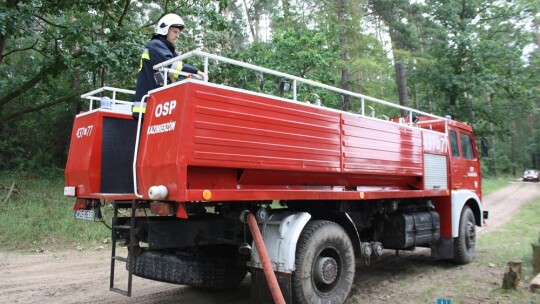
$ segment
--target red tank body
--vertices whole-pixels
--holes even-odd
[[[216,86],[188,81],[182,84],[151,94],[144,120],[138,158],[138,176],[140,193],[147,198],[146,190],[155,185],[165,185],[169,190],[168,199],[180,202],[205,200],[202,195],[204,190],[211,190],[213,201],[287,199],[338,199],[379,198],[432,195],[447,195],[446,189],[425,189],[423,182],[423,153],[445,154],[447,149],[446,140],[442,134],[323,108],[275,99]],[[426,139],[441,145],[425,147],[423,143]]]

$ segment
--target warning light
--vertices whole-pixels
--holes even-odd
[[[73,210],[76,211],[83,209],[87,209],[88,204],[86,199],[81,199],[79,198],[78,200],[77,198],[73,207]]]
[[[173,204],[160,202],[155,201],[151,203],[150,204],[150,210],[153,215],[168,216],[173,215],[174,213],[174,208]]]
[[[203,193],[203,199],[207,201],[209,201],[211,199],[212,195],[211,191],[209,190],[204,190]]]

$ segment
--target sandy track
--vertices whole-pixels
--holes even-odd
[[[530,183],[526,183],[514,181],[507,186],[497,191],[483,197],[483,207],[490,212],[490,217],[486,226],[479,229],[481,233],[487,233],[501,226],[510,220],[512,216],[522,205],[539,197],[540,197],[540,184]]]
[[[131,298],[109,291],[109,270],[110,253],[107,249],[99,250],[72,251],[53,253],[49,252],[32,254],[23,254],[15,252],[0,252],[0,303],[174,303],[249,303],[250,292],[249,285],[249,276],[236,290],[217,294],[209,293],[199,289],[156,282],[135,277],[133,283],[133,294]],[[484,197],[484,208],[490,211],[490,219],[487,226],[480,229],[480,233],[489,233],[507,222],[522,205],[540,196],[540,184],[536,184],[515,182],[500,190]],[[369,303],[387,303],[389,295],[380,296],[376,290],[384,289],[393,280],[389,273],[396,270],[396,258],[388,257],[376,262],[367,272],[364,265],[357,266],[357,276],[348,303],[364,302]],[[411,261],[430,267],[429,250],[419,250],[411,254],[404,254],[400,259],[400,263]],[[125,263],[118,263],[116,286],[123,289],[127,286],[126,281],[127,273],[123,268]],[[392,294],[391,299],[404,299],[404,295]]]
[[[23,255],[16,253],[2,253],[0,257],[0,303],[136,303],[179,303],[177,299],[182,299],[181,303],[223,303],[224,299],[230,303],[243,303],[240,300],[249,298],[249,287],[246,281],[240,289],[233,292],[217,294],[209,294],[201,290],[193,288],[162,283],[133,277],[133,294],[131,298],[109,291],[110,253],[107,249],[99,251],[72,251],[57,253],[46,253]],[[123,268],[126,263],[117,263],[117,280],[114,286],[125,290],[127,286],[127,273]]]

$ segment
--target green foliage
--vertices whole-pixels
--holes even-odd
[[[226,29],[227,25],[222,16],[218,14],[212,2],[202,0],[195,4],[166,2],[167,7],[161,7],[161,3],[132,3],[126,7],[124,2],[63,2],[61,6],[52,1],[9,1],[0,3],[0,129],[0,144],[2,151],[0,158],[0,170],[46,170],[64,167],[73,117],[84,105],[78,96],[82,93],[105,85],[124,88],[134,88],[141,52],[153,32],[154,24],[167,10],[183,14],[188,28],[183,33],[181,50],[190,50],[202,45],[212,48],[220,43],[219,37],[206,34]],[[206,37],[206,41],[200,41],[199,37]]]
[[[508,176],[482,176],[482,195],[486,195],[502,188],[508,185],[509,182],[515,179],[515,178]]]
[[[471,123],[475,129],[477,138],[486,137],[489,141],[491,148],[489,159],[484,160],[486,172],[491,174],[510,173],[516,175],[525,167],[538,166],[538,136],[536,119],[540,97],[538,90],[539,79],[537,74],[530,74],[531,64],[538,56],[534,54],[525,61],[522,55],[526,45],[532,41],[531,33],[527,28],[527,18],[531,17],[528,1],[517,1],[510,3],[477,0],[464,2],[456,1],[428,1],[424,11],[428,13],[429,18],[421,22],[424,26],[420,32],[420,41],[431,41],[422,45],[424,51],[416,56],[414,68],[410,74],[412,87],[417,99],[416,103],[420,109],[442,115],[451,114],[453,118]]]
[[[186,24],[178,48],[181,52],[200,49],[397,103],[406,94],[409,106],[440,115],[450,114],[457,120],[469,122],[474,128],[478,139],[485,137],[491,146],[490,155],[484,159],[484,173],[495,174],[506,173],[517,174],[525,167],[540,167],[539,141],[540,59],[538,48],[524,55],[536,38],[530,22],[539,16],[537,2],[529,0],[504,2],[488,0],[448,1],[369,0],[305,1],[249,0],[239,2],[210,0],[129,2],[113,1],[61,1],[0,1],[0,166],[0,170],[47,170],[51,167],[61,168],[65,162],[73,116],[87,106],[77,97],[82,93],[104,85],[133,89],[141,51],[153,32],[154,25],[163,14],[173,12],[182,16]],[[264,84],[256,73],[221,64],[214,64],[209,68],[212,81],[278,95],[279,77],[264,75]],[[319,98],[327,107],[359,111],[359,99],[345,100],[342,95],[299,85],[299,100],[314,102]],[[397,82],[395,63],[404,67],[404,78]],[[395,116],[401,113],[375,108],[377,115]],[[198,66],[202,62],[189,62]]]
[[[27,174],[1,174],[0,183],[9,187],[14,181],[19,192],[12,194],[8,202],[0,207],[0,247],[6,250],[24,250],[33,249],[56,250],[68,247],[79,243],[89,245],[98,245],[106,238],[110,238],[110,231],[103,224],[75,219],[72,209],[75,200],[62,196],[63,182],[58,173],[53,172],[47,177],[39,177]],[[1,198],[5,198],[3,190]]]
[[[333,84],[335,80],[329,72],[331,68],[330,63],[334,60],[336,55],[326,47],[327,42],[324,36],[314,30],[304,29],[296,31],[292,29],[284,30],[279,30],[275,33],[271,42],[263,42],[253,43],[248,47],[237,53],[225,54],[224,55],[235,59],[293,75],[329,84]],[[212,68],[213,81],[225,83],[234,86],[275,95],[279,95],[279,84],[282,79],[273,75],[263,74],[249,70],[225,64]],[[320,99],[327,97],[323,91],[315,90],[314,87],[298,84],[298,99],[308,101],[316,94],[320,94]],[[286,95],[285,97],[293,97]]]

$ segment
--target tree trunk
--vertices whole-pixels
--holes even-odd
[[[522,269],[522,262],[508,262],[508,266],[503,278],[502,287],[504,289],[514,289],[514,290],[518,288],[520,282]]]
[[[254,37],[254,41],[260,41],[262,36],[261,34],[261,30],[260,23],[261,16],[257,10],[255,13],[253,28],[254,27],[256,39]]]
[[[536,127],[538,123],[537,120],[537,115],[534,113],[530,113],[527,118],[528,125],[529,127],[530,133],[525,136],[530,138],[534,147],[538,147],[538,141],[539,135],[538,131]],[[531,152],[532,168],[537,168],[540,164],[540,151],[537,150],[539,149],[535,149]],[[536,106],[540,108],[540,98],[536,98]],[[540,90],[540,82],[537,82],[537,86]],[[539,32],[540,34],[540,29]]]
[[[281,0],[282,4],[284,16],[285,23],[286,23],[287,25],[290,20],[290,1],[288,0]]]
[[[491,161],[491,170],[493,175],[497,177],[497,165],[496,161],[497,161],[496,157],[497,153],[496,148],[496,139],[494,133],[494,125],[492,121],[490,121],[489,125],[491,149],[490,155]],[[493,107],[492,102],[493,94],[489,94],[487,98],[489,114],[491,115],[493,111]]]
[[[533,292],[539,292],[540,294],[540,273],[538,274],[537,274],[535,278],[531,281],[530,286],[530,291]]]
[[[510,158],[512,165],[512,175],[515,176],[516,176],[516,146],[515,148],[516,142],[516,134],[512,134],[510,138],[510,142],[511,144],[510,149],[511,147],[511,153]],[[515,120],[512,120],[511,127],[512,125],[512,130],[517,130],[517,128]]]
[[[533,273],[536,274],[540,273],[540,240],[539,243],[535,243],[531,244],[532,246],[533,255],[532,260],[533,269]]]
[[[3,51],[5,47],[6,43],[6,39],[5,35],[1,34],[0,35],[0,64],[2,64],[4,58]]]
[[[231,36],[230,31],[226,31],[225,34],[225,48],[226,50],[230,50],[231,48],[230,49],[231,42],[230,44]],[[231,15],[229,7],[227,6],[223,11],[223,15],[226,20],[229,21],[231,20]]]
[[[351,73],[347,66],[346,62],[349,61],[350,56],[347,47],[346,38],[345,5],[345,0],[338,0],[337,4],[338,6],[338,24],[340,24],[339,33],[339,40],[342,50],[341,58],[344,62],[342,70],[341,88],[345,90],[349,91],[351,90],[350,81],[351,77]],[[342,95],[342,110],[346,111],[350,110],[351,106],[350,101],[350,96],[346,95]]]
[[[80,91],[82,86],[81,83],[80,71],[80,67],[76,66],[72,75],[72,86],[75,92],[76,91]],[[82,110],[82,105],[79,98],[74,98],[70,103],[71,107],[70,107],[74,116],[81,112]],[[76,53],[80,52],[80,48],[78,44],[77,44],[73,46],[71,50],[72,54],[76,54]],[[71,136],[70,132],[68,132],[68,136]],[[103,77],[102,79],[102,87],[103,85]],[[93,73],[94,75],[95,77],[95,73]],[[69,143],[69,139],[68,137],[68,141]]]
[[[257,42],[259,41],[254,27],[253,21],[250,17],[248,4],[246,0],[243,0],[243,2],[246,12],[246,16],[251,34],[254,41]]]
[[[536,32],[536,41],[538,54],[540,57],[540,17],[535,17],[534,21],[533,21],[535,26]]]
[[[405,68],[403,64],[395,61],[396,81],[398,91],[399,101],[401,106],[408,107],[408,94],[407,85],[406,72]],[[406,117],[410,114],[405,110],[401,110],[401,116]]]
[[[418,103],[417,89],[416,84],[414,81],[412,85],[413,86],[412,91],[413,89],[412,95],[413,101],[413,105],[415,108],[416,109],[420,109],[420,105]]]
[[[376,12],[386,24],[389,29],[389,34],[393,51],[401,50],[408,51],[413,47],[410,40],[407,39],[408,36],[406,26],[403,22],[404,19],[408,19],[407,14],[410,5],[409,1],[393,2],[389,1],[386,4],[382,1],[371,0],[370,2]],[[409,107],[408,99],[407,76],[405,63],[401,57],[394,52],[394,66],[396,78],[395,78],[398,94],[399,102],[400,106]],[[405,110],[401,110],[401,116],[406,117],[411,113]]]

